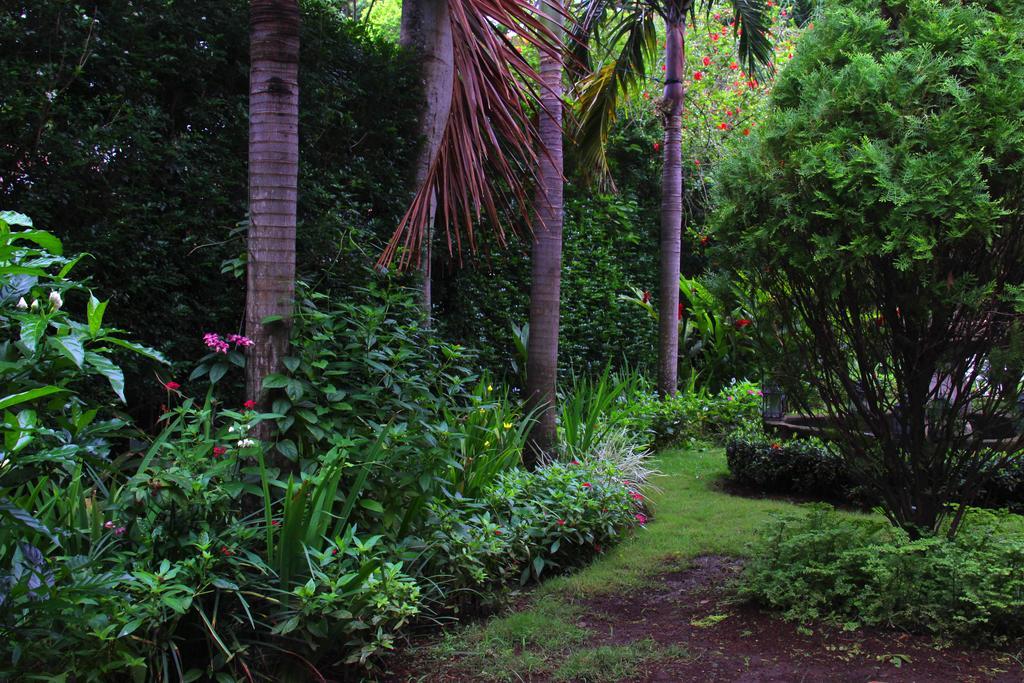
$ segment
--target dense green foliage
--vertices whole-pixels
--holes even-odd
[[[759,416],[761,405],[761,392],[757,385],[747,382],[737,382],[714,394],[700,391],[679,393],[673,397],[662,399],[650,391],[638,391],[629,396],[624,407],[624,422],[629,428],[644,436],[654,448],[662,448],[695,440],[711,440],[720,439],[741,426],[749,424]]]
[[[24,215],[6,212],[0,222],[4,396],[4,436],[0,452],[0,636],[6,645],[0,674],[54,674],[74,670],[85,680],[162,680],[262,674],[275,678],[306,667],[370,666],[409,622],[420,616],[477,608],[502,598],[504,588],[578,565],[643,522],[642,470],[636,466],[630,441],[591,440],[568,464],[555,463],[531,473],[518,468],[529,420],[503,392],[471,369],[472,357],[457,346],[443,344],[418,326],[414,294],[376,275],[356,300],[340,302],[311,290],[303,291],[285,373],[268,376],[273,412],[256,413],[254,403],[225,400],[245,363],[246,339],[213,342],[190,382],[163,381],[161,432],[146,445],[128,420],[116,415],[105,393],[123,399],[124,377],[109,355],[116,350],[162,359],[105,324],[107,304],[67,277],[80,258],[64,257],[59,239],[32,226]],[[581,429],[592,434],[607,420],[608,401],[586,401],[605,410],[586,413]],[[273,443],[258,439],[261,421],[277,426]],[[621,468],[616,449],[628,453],[630,469]],[[80,297],[84,318],[68,312]]]
[[[803,515],[780,517],[765,530],[762,544],[745,574],[741,593],[765,605],[785,611],[786,617],[803,621],[829,618],[852,628],[862,625],[894,626],[917,632],[995,643],[1024,635],[1022,567],[1024,560],[1024,528],[1019,517],[972,511],[969,522],[953,542],[938,537],[911,541],[903,531],[876,519],[843,517],[825,507],[818,507]]]
[[[803,496],[819,500],[847,501],[852,499],[854,484],[842,458],[816,440],[772,440],[761,435],[732,436],[725,446],[731,481],[748,490],[760,493]]]
[[[977,438],[993,424],[1015,421],[1021,376],[1020,289],[1024,284],[1024,118],[1024,46],[1017,4],[910,0],[882,4],[860,0],[832,6],[804,37],[795,60],[781,73],[771,98],[772,111],[752,140],[723,162],[718,178],[721,202],[715,235],[722,248],[717,256],[748,277],[752,289],[764,293],[759,321],[765,357],[796,399],[806,398],[808,386],[838,420],[843,437],[838,443],[852,470],[877,493],[892,521],[916,533],[935,533],[955,493],[972,491],[987,462],[998,460]],[[980,372],[979,357],[999,372]]]
[[[863,505],[878,503],[878,497],[857,483],[857,477],[837,451],[815,438],[783,440],[766,435],[756,428],[746,428],[731,434],[725,444],[730,480],[749,493],[776,495],[791,495],[812,500]],[[1007,508],[1015,512],[1024,511],[1024,459],[1017,454],[1007,463],[989,467],[978,491],[973,497],[973,505],[988,508]]]
[[[118,0],[87,7],[59,1],[36,2],[0,14],[0,88],[4,93],[0,117],[0,202],[32,215],[38,224],[57,233],[73,250],[105,255],[102,260],[86,259],[80,269],[113,298],[112,321],[177,360],[195,358],[202,333],[212,329],[239,331],[244,283],[221,273],[222,262],[245,256],[244,234],[234,228],[245,221],[247,194],[248,3],[237,0],[140,3]],[[403,211],[411,160],[415,152],[418,91],[413,70],[393,45],[367,37],[363,28],[342,21],[329,1],[303,0],[299,226],[299,271],[322,291],[348,294]],[[154,418],[151,375],[144,367],[127,366],[134,411],[147,407]],[[139,377],[151,383],[144,391]],[[236,259],[232,271],[245,265]]]

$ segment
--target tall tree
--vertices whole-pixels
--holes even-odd
[[[255,342],[249,353],[246,370],[246,390],[253,400],[263,401],[262,383],[265,376],[277,371],[288,346],[295,286],[296,209],[298,180],[299,104],[298,70],[299,66],[300,16],[298,0],[250,0],[250,42],[249,211],[246,318],[246,334]]]
[[[577,45],[605,45],[609,52],[594,61],[592,49],[585,49],[579,61],[587,67],[580,83],[580,122],[576,137],[580,148],[581,166],[591,170],[597,178],[607,179],[608,167],[603,147],[615,118],[620,94],[644,83],[657,58],[657,17],[662,20],[666,37],[664,50],[665,78],[663,98],[660,107],[664,121],[659,290],[659,356],[658,391],[663,396],[675,394],[677,387],[678,361],[678,323],[683,192],[681,154],[681,117],[684,100],[683,76],[687,17],[696,25],[698,5],[709,10],[714,0],[629,0],[614,4],[604,0],[583,0]],[[772,53],[768,37],[768,18],[764,0],[728,0],[734,15],[733,28],[739,35],[739,54],[751,74],[760,74],[771,61]]]
[[[400,45],[416,52],[422,63],[421,76],[425,100],[420,122],[420,130],[423,141],[416,161],[414,187],[418,191],[425,186],[430,168],[440,149],[451,106],[454,83],[454,53],[451,20],[448,0],[403,0]],[[432,307],[431,274],[432,242],[436,217],[437,198],[435,190],[430,199],[430,206],[420,258],[420,267],[422,275],[422,304],[429,322]]]
[[[557,383],[562,239],[563,217],[563,133],[562,118],[563,58],[561,52],[541,54],[540,68],[541,84],[539,127],[541,144],[535,204],[537,218],[532,247],[529,331],[526,393],[529,409],[535,413],[537,419],[531,431],[526,459],[531,464],[552,453],[556,446],[556,389]],[[539,0],[540,7],[551,29],[560,35],[564,11],[559,0]]]

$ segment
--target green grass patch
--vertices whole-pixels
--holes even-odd
[[[679,654],[675,649],[669,654],[649,638],[626,645],[614,646],[603,646],[575,651],[568,656],[554,673],[553,679],[557,681],[571,681],[575,683],[611,683],[634,677],[647,661],[666,659],[666,655],[675,657]]]
[[[578,573],[550,579],[535,590],[531,607],[453,633],[431,650],[435,660],[459,659],[459,671],[471,672],[479,680],[523,680],[540,673],[552,674],[557,681],[615,681],[630,677],[643,662],[688,657],[684,647],[658,648],[654,641],[644,640],[621,646],[583,647],[590,634],[576,624],[580,614],[579,601],[599,595],[619,592],[644,585],[652,577],[687,565],[689,560],[702,554],[745,556],[759,529],[774,512],[794,512],[795,506],[784,501],[743,498],[724,493],[718,484],[728,472],[722,448],[711,447],[667,451],[659,455],[653,464],[664,474],[651,482],[660,489],[649,495],[654,518],[646,527]]]

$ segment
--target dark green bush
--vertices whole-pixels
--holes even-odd
[[[972,510],[954,542],[938,536],[911,541],[905,532],[881,520],[843,515],[819,505],[804,515],[779,518],[764,531],[763,540],[742,578],[740,594],[770,608],[782,610],[787,618],[803,621],[826,619],[852,628],[862,625],[892,626],[916,632],[954,637],[980,643],[996,643],[1024,636],[1024,520],[1016,516]]]
[[[726,453],[731,481],[743,487],[760,493],[805,496],[820,500],[850,500],[855,486],[841,457],[817,441],[803,440],[772,441],[764,438],[750,437],[733,437],[726,444]]]
[[[241,0],[138,3],[130,0],[82,4],[47,0],[0,12],[0,88],[4,93],[0,124],[0,203],[32,215],[40,226],[55,231],[72,250],[104,257],[82,261],[81,271],[112,298],[110,321],[178,360],[197,358],[206,330],[240,331],[245,283],[221,272],[221,263],[244,254],[244,234],[235,227],[246,219],[247,185],[248,3]],[[344,296],[365,276],[360,265],[372,261],[382,240],[394,228],[405,202],[411,160],[416,151],[416,121],[419,93],[414,71],[393,45],[368,36],[363,28],[343,21],[331,1],[303,0],[298,249],[298,270],[322,291]],[[133,411],[155,421],[160,400],[151,373],[139,364],[125,366]]]
[[[774,439],[761,433],[759,429],[738,430],[726,442],[726,453],[730,480],[742,488],[754,493],[774,495],[790,495],[814,500],[859,505],[877,504],[877,498],[860,484],[846,462],[836,451],[817,439]],[[1008,464],[995,468],[989,467],[989,476],[982,480],[982,487],[973,500],[974,506],[986,508],[1006,508],[1014,512],[1024,512],[1024,458],[1017,456],[1009,459]]]

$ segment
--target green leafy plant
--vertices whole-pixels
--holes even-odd
[[[765,529],[762,543],[743,576],[741,594],[784,613],[789,618],[804,621],[827,619],[852,627],[860,625],[890,625],[914,631],[989,643],[1020,637],[1024,631],[1022,615],[1024,587],[1021,570],[1024,560],[1024,529],[1018,516],[973,510],[963,529],[953,542],[936,536],[912,541],[904,531],[879,520],[841,515],[824,506],[815,506],[805,515],[780,517]]]

